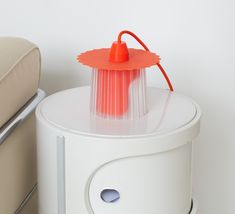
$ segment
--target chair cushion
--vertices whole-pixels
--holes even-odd
[[[36,168],[36,151],[35,120],[35,116],[33,112],[25,121],[18,126],[16,128],[8,137],[0,147],[0,210],[0,214],[13,214],[20,205],[23,200],[25,199],[26,195],[30,192],[37,181]],[[35,214],[32,211],[31,214]]]
[[[34,44],[26,40],[19,38],[4,37],[0,37],[0,127],[5,123],[35,94],[38,88],[40,71],[40,66],[41,62],[40,57],[40,53],[38,47]]]

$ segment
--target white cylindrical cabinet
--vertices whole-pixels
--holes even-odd
[[[158,213],[165,214],[188,214],[192,208],[191,213],[196,213],[196,206],[191,208],[192,195],[191,190],[191,164],[192,140],[198,135],[201,112],[197,104],[187,97],[164,90],[153,88],[148,88],[148,95],[149,109],[146,115],[136,120],[107,120],[90,113],[90,87],[81,87],[60,92],[50,96],[40,103],[36,111],[37,119],[38,176],[39,202],[39,214],[111,214],[144,214],[154,214]]]

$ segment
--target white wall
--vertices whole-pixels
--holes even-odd
[[[149,45],[150,49],[157,52],[162,57],[162,63],[172,80],[176,91],[192,97],[201,105],[204,113],[201,129],[201,134],[195,145],[194,156],[194,193],[199,203],[199,214],[235,214],[235,208],[235,90],[235,22],[235,2],[231,0],[142,0],[121,0],[117,1],[107,0],[37,0],[11,0],[5,1],[1,0],[0,9],[0,35],[25,37],[39,45],[43,59],[41,86],[49,93],[66,88],[89,84],[89,70],[75,62],[76,55],[85,50],[102,47],[109,47],[119,31],[123,29],[129,29],[135,32]],[[156,86],[165,87],[165,83],[159,73],[151,69],[149,73],[149,83]],[[137,43],[125,36],[129,46],[139,47]]]

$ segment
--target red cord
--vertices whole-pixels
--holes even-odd
[[[163,68],[160,64],[161,63],[157,63],[157,65],[162,73],[164,77],[167,82],[168,86],[171,91],[174,91],[173,87],[169,78],[167,74]]]
[[[144,42],[136,35],[130,31],[124,30],[125,31],[121,31],[118,36],[118,42],[120,43],[121,42],[121,38],[123,34],[129,34],[130,35],[138,41],[143,47],[146,51],[149,51],[148,47],[144,44]]]
[[[149,51],[148,47],[145,44],[139,37],[132,32],[131,31],[123,30],[125,31],[121,31],[118,36],[118,40],[116,40],[120,43],[121,42],[121,38],[123,34],[128,34],[130,35],[138,41],[136,42],[139,42],[146,51]],[[163,68],[160,64],[161,63],[156,63],[156,64],[162,73],[167,83],[170,90],[173,91],[174,91],[173,87],[169,78],[167,74]]]

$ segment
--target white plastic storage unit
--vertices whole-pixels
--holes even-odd
[[[197,104],[187,97],[164,90],[153,88],[148,88],[149,108],[148,114],[137,120],[108,120],[90,114],[90,87],[81,87],[60,92],[48,97],[40,103],[36,111],[37,119],[37,128],[39,200],[39,214],[73,214],[77,213],[84,214],[144,214],[183,214],[196,214],[196,205],[192,204],[191,181],[191,166],[192,140],[199,134],[199,123],[201,112]]]

